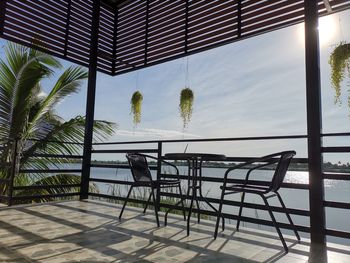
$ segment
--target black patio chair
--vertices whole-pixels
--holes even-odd
[[[158,206],[154,192],[154,189],[163,188],[167,188],[178,187],[180,196],[180,200],[175,206],[179,205],[181,202],[183,212],[184,220],[186,220],[185,210],[181,188],[181,186],[178,168],[174,165],[164,160],[160,159],[160,161],[176,169],[176,179],[168,180],[153,180],[151,174],[150,170],[148,165],[147,158],[159,161],[159,159],[152,156],[138,153],[128,153],[126,156],[128,160],[131,170],[134,181],[131,186],[128,193],[119,216],[120,220],[131,192],[134,187],[147,187],[151,188],[150,194],[148,200],[144,209],[142,213],[145,213],[150,202],[153,196],[153,203],[158,227],[159,227]],[[166,212],[165,217],[165,226],[167,221],[167,215],[174,208],[171,208]]]
[[[242,193],[240,206],[236,228],[238,232],[240,223],[245,195],[246,193],[259,195],[263,200],[269,214],[276,229],[280,239],[286,252],[288,252],[288,248],[282,234],[267,200],[272,197],[277,197],[281,205],[298,240],[300,240],[300,237],[288,211],[281,197],[278,192],[284,179],[290,163],[293,157],[297,153],[294,151],[286,151],[282,152],[276,153],[252,160],[252,161],[240,164],[228,169],[225,174],[224,179],[224,184],[220,187],[222,191],[219,210],[221,214],[225,195],[238,193]],[[272,179],[268,185],[259,185],[254,181],[249,180],[249,176],[251,172],[260,168],[268,166],[274,164],[276,165]],[[246,177],[242,184],[236,184],[228,185],[227,181],[229,173],[238,169],[247,169]],[[217,237],[220,218],[218,215],[215,229],[214,238]],[[258,164],[252,167],[250,167],[255,164]]]

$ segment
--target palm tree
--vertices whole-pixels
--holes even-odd
[[[84,137],[85,117],[78,116],[67,121],[58,116],[54,107],[65,98],[73,93],[77,93],[83,80],[87,78],[87,71],[80,67],[69,67],[60,76],[48,95],[43,95],[41,86],[42,80],[52,77],[55,70],[63,68],[60,62],[50,55],[25,47],[15,44],[9,43],[5,49],[6,60],[0,59],[0,171],[0,179],[7,179],[11,176],[9,167],[1,164],[10,164],[13,158],[18,158],[17,172],[14,182],[16,186],[75,184],[80,183],[80,177],[72,174],[60,174],[48,175],[44,173],[27,174],[19,172],[28,169],[43,169],[58,168],[65,164],[71,163],[72,159],[62,158],[32,157],[33,154],[70,155],[81,154]],[[100,141],[109,137],[113,134],[115,125],[110,122],[98,120],[94,124],[94,139]],[[35,193],[40,194],[50,194],[72,192],[73,188],[61,187],[46,189],[17,191],[13,195],[26,195]],[[7,186],[0,183],[0,195],[4,195],[8,191]],[[15,141],[17,141],[17,157],[13,157]]]

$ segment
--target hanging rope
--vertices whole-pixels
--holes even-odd
[[[187,55],[186,60],[186,65],[185,80],[185,87],[189,87],[189,58]]]

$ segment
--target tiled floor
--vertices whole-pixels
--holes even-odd
[[[234,232],[234,226],[229,226],[215,241],[212,236],[214,227],[212,222],[202,220],[201,224],[193,222],[190,236],[186,237],[185,224],[180,217],[174,216],[169,219],[167,227],[156,227],[153,211],[149,210],[146,215],[142,214],[140,209],[129,208],[124,212],[123,220],[119,222],[116,216],[120,210],[120,206],[96,201],[81,202],[77,201],[66,202],[8,208],[0,208],[0,262],[156,262],[318,262],[350,262],[350,247],[331,245],[326,252],[315,248],[311,249],[307,240],[296,243],[294,237],[286,237],[291,251],[286,255],[275,233],[242,228],[239,232]]]

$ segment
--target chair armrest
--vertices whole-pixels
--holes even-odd
[[[249,169],[246,175],[245,182],[244,184],[247,184],[250,175],[252,171],[269,165],[280,162],[279,161],[279,159],[274,158],[277,157],[287,153],[291,153],[295,154],[295,152],[293,151],[282,151],[284,152],[279,152],[261,157],[260,158],[256,158],[250,161],[236,165],[230,168],[225,172],[224,179],[224,183],[223,187],[225,188],[226,187],[227,179],[229,173],[234,170],[240,169],[252,164],[257,163],[264,162],[264,164],[261,164],[256,166]]]

